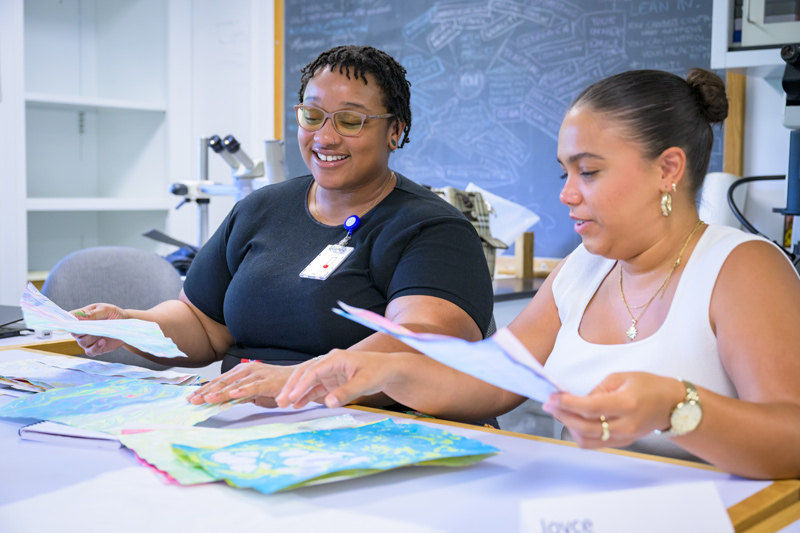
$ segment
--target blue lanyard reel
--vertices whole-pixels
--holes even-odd
[[[331,250],[337,253],[344,253],[345,248],[352,236],[353,232],[360,226],[361,220],[357,215],[351,215],[344,221],[344,229],[348,232],[346,236],[335,245],[331,246]]]

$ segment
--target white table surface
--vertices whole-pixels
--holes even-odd
[[[268,495],[218,484],[186,487],[165,484],[160,477],[139,464],[132,451],[76,448],[18,439],[17,429],[33,420],[0,418],[0,531],[82,531],[144,532],[189,530],[206,531],[223,527],[232,531],[305,531],[314,528],[323,531],[517,531],[519,527],[519,502],[524,499],[702,481],[714,481],[727,508],[768,486],[770,482],[747,480],[719,472],[629,456],[580,449],[570,446],[459,427],[431,425],[486,442],[503,452],[468,468],[408,467],[363,478]],[[198,425],[230,428],[277,422],[285,423],[347,413],[364,422],[386,418],[381,414],[344,408],[335,409],[315,408],[301,411],[271,410],[248,404],[234,407]],[[1,359],[29,357],[30,352],[16,351],[0,352]],[[401,418],[394,419],[401,423],[424,423]],[[12,400],[6,396],[0,396],[0,402]]]

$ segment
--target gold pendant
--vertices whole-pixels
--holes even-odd
[[[630,341],[634,340],[638,333],[638,331],[635,326],[636,326],[636,321],[632,319],[632,323],[630,327],[626,332],[626,334]]]

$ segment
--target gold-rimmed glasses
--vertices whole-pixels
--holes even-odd
[[[359,135],[363,127],[364,122],[368,119],[373,119],[392,118],[394,114],[367,115],[354,111],[345,110],[329,113],[316,107],[299,104],[294,106],[297,121],[299,126],[305,130],[313,132],[320,130],[323,126],[326,120],[330,118],[336,131],[343,136],[355,136]]]

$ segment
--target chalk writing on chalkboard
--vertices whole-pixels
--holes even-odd
[[[368,44],[386,51],[402,63],[412,84],[412,127],[409,144],[392,156],[391,167],[415,181],[437,187],[449,185],[462,188],[470,182],[525,206],[542,216],[536,227],[536,255],[564,257],[580,242],[558,197],[562,184],[556,156],[558,130],[566,108],[583,89],[599,79],[631,69],[661,69],[684,76],[690,67],[709,68],[710,51],[711,0],[529,0],[431,1],[419,0],[285,0],[286,39],[286,115],[287,163],[291,176],[308,174],[295,141],[297,126],[290,107],[296,102],[301,69],[321,51],[338,44]],[[711,170],[721,168],[721,132],[717,132]]]

